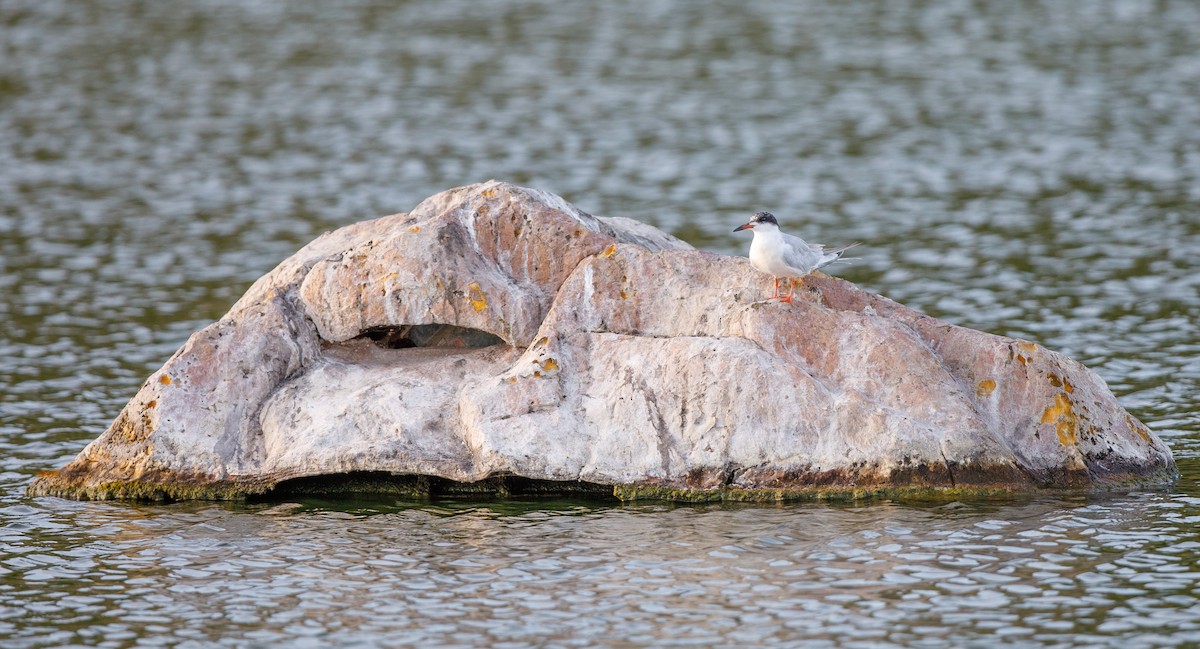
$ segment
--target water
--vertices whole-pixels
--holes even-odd
[[[1200,644],[1200,272],[1200,6],[1186,2],[1048,2],[986,5],[964,2],[761,2],[733,11],[715,2],[218,2],[69,2],[0,0],[0,644],[6,647],[116,646],[765,646],[1172,646]],[[85,503],[23,496],[34,473],[64,464],[105,427],[144,380],[195,330],[220,316],[255,279],[318,233],[352,221],[407,209],[438,190],[494,177],[551,190],[593,213],[633,216],[711,250],[742,255],[749,241],[729,232],[755,210],[773,210],[786,228],[827,244],[864,240],[859,261],[838,272],[863,286],[955,323],[1037,341],[1094,367],[1129,409],[1171,444],[1183,475],[1177,485],[1147,492],[944,502],[874,502],[851,506],[681,507],[584,502],[288,502],[245,505]]]
[[[335,503],[244,508],[191,505],[145,508],[122,505],[54,505],[74,520],[71,529],[56,529],[32,511],[14,513],[28,522],[25,532],[9,530],[2,541],[32,548],[9,559],[5,603],[21,617],[0,619],[0,630],[22,640],[39,636],[50,645],[125,646],[136,642],[189,646],[448,646],[481,647],[565,646],[798,646],[956,646],[1038,643],[1055,646],[1097,646],[1119,636],[1146,646],[1195,638],[1200,629],[1200,601],[1195,597],[1194,524],[1180,507],[1198,505],[1144,495],[1103,502],[1064,498],[1011,503],[829,508],[613,507],[566,503],[445,504],[408,509],[387,504]]]

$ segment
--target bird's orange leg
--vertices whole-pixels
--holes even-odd
[[[779,291],[779,278],[775,277],[774,280],[774,292],[770,299],[780,298]]]
[[[794,278],[789,278],[789,293],[785,296],[780,298],[781,301],[791,304],[795,288],[797,282],[803,285],[803,278],[799,278],[798,280]]]

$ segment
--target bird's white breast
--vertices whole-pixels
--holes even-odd
[[[778,229],[755,228],[753,240],[750,247],[749,256],[752,265],[759,270],[777,277],[800,277],[806,275],[811,269],[808,264],[804,264],[801,258],[809,250],[799,251],[794,249],[787,243]]]

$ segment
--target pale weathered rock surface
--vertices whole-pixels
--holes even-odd
[[[443,192],[405,213],[348,226],[318,238],[253,285],[224,318],[195,334],[137,393],[110,428],[65,468],[39,477],[30,493],[83,497],[235,498],[268,492],[289,479],[349,473],[423,477],[410,485],[486,482],[503,490],[498,476],[611,485],[621,497],[778,498],[907,489],[1012,489],[1164,482],[1175,477],[1175,463],[1163,442],[1124,410],[1098,376],[1072,360],[1037,345],[949,325],[834,278],[814,274],[792,304],[760,302],[769,279],[751,269],[746,259],[700,252],[655,229],[628,219],[592,217],[550,194],[494,181]]]

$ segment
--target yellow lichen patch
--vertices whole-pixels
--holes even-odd
[[[1147,443],[1151,443],[1151,439],[1147,428],[1127,413],[1125,416],[1128,426],[1132,429]]]
[[[628,298],[628,294],[623,290],[619,292],[621,299],[626,299]]]
[[[1028,354],[1032,357],[1036,352],[1038,348],[1036,344],[1029,342],[1025,341],[1021,341],[1016,344],[1020,349]]]
[[[1021,363],[1023,366],[1027,366],[1028,360],[1025,356],[1021,355],[1018,354],[1016,357],[1017,361]]]
[[[1042,416],[1041,423],[1046,424],[1054,424],[1060,442],[1065,445],[1076,443],[1079,426],[1078,418],[1074,412],[1072,401],[1064,391],[1055,395],[1053,405],[1045,409]]]
[[[480,193],[483,197],[490,198],[495,196],[499,193],[495,189],[489,188]]]
[[[157,402],[156,400],[152,400],[146,404],[145,409],[152,409],[156,407],[157,406]]]
[[[538,340],[536,344],[540,346],[543,346],[548,345],[549,341],[549,337],[542,337],[542,338]]]
[[[533,376],[537,378],[538,378],[542,377],[542,373],[539,371],[534,371]]]
[[[469,286],[468,298],[475,311],[479,312],[487,308],[487,302],[486,295],[477,282],[472,282]]]
[[[381,283],[387,282],[389,280],[394,279],[398,277],[398,273],[392,272],[382,277],[380,280]]]
[[[996,382],[990,378],[982,381],[977,384],[976,394],[978,397],[985,398],[990,396],[996,388]]]
[[[1075,387],[1065,378],[1061,378],[1055,374],[1048,374],[1047,378],[1051,385],[1061,388],[1068,394],[1073,393]]]
[[[604,258],[608,257],[612,255],[616,252],[616,244],[610,245],[604,250],[599,254],[599,257]]]
[[[137,420],[131,415],[123,413],[114,421],[111,429],[113,437],[125,443],[134,444],[144,441],[154,430],[149,416],[144,411]]]
[[[164,385],[169,385],[172,383],[172,379],[165,373],[160,376],[159,382]]]
[[[420,226],[415,225],[411,227],[410,226],[409,231],[413,233],[419,233],[421,229]]]
[[[541,365],[544,370],[548,372],[553,371],[559,369],[559,366],[555,359],[551,358],[547,358]]]

